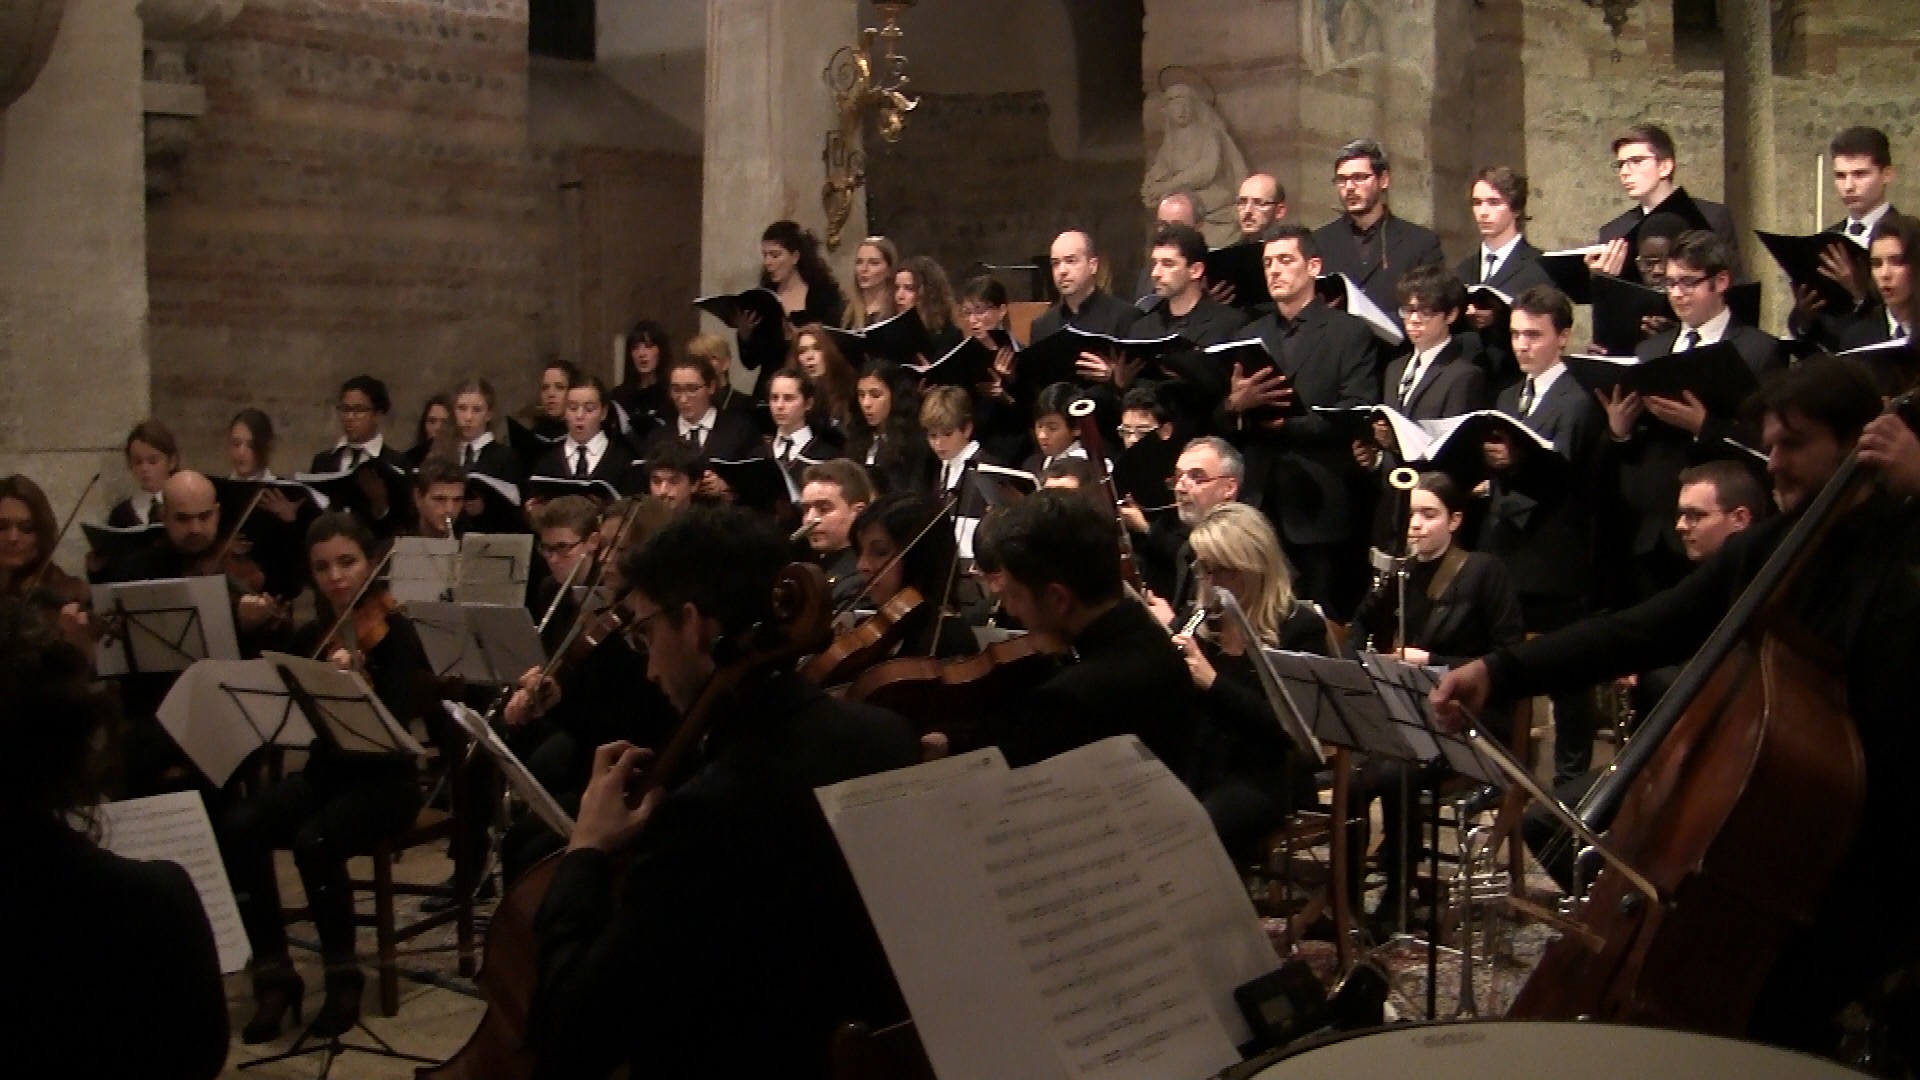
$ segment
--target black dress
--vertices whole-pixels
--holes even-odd
[[[36,1072],[77,1077],[145,1077],[192,1080],[219,1076],[225,1063],[229,1039],[227,1006],[212,929],[187,872],[172,862],[138,862],[109,853],[60,823],[39,819],[6,822],[10,863],[0,887],[0,952],[7,957],[8,983],[16,987],[4,1026],[8,1055],[29,1075]]]

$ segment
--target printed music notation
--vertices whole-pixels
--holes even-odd
[[[212,927],[223,973],[235,973],[245,968],[250,952],[250,946],[204,804],[197,792],[179,792],[101,805],[96,814],[102,830],[102,847],[127,859],[175,862],[188,872]]]

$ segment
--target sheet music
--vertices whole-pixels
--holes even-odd
[[[389,590],[395,599],[405,604],[449,600],[455,587],[461,541],[454,538],[400,537],[395,539],[389,574]]]
[[[858,778],[814,790],[828,824],[833,824],[844,811],[877,805],[932,791],[951,783],[985,773],[1004,773],[1008,771],[1004,757],[998,747],[988,747],[979,751],[942,758],[919,765]]]
[[[284,666],[314,700],[320,711],[319,720],[338,749],[350,753],[381,753],[404,752],[423,757],[425,751],[395,719],[358,672],[343,671],[329,663],[281,653],[263,652],[260,662],[271,671]]]
[[[230,974],[244,969],[251,953],[250,946],[205,806],[198,792],[179,792],[100,805],[95,816],[102,827],[101,847],[128,859],[175,862],[188,872],[211,925],[218,950],[221,972]]]
[[[409,603],[407,610],[436,676],[459,677],[474,685],[499,686],[515,680],[528,670],[542,666],[547,658],[529,611],[523,606],[434,602]]]
[[[303,712],[293,706],[285,685],[273,668],[259,661],[202,660],[191,666],[177,679],[156,711],[156,719],[196,767],[214,784],[224,786],[235,770],[263,744],[297,749],[311,744],[315,735]]]
[[[107,584],[93,589],[93,613],[104,617],[124,610],[127,616],[122,636],[103,638],[96,650],[96,671],[102,677],[122,676],[136,670],[143,673],[184,671],[200,659],[237,660],[240,654],[225,577],[196,577]],[[131,665],[126,651],[131,644]]]
[[[460,580],[454,588],[454,599],[460,603],[502,606],[521,606],[524,600],[531,567],[533,539],[532,534],[493,534],[471,533],[462,538],[459,557]]]
[[[449,715],[482,748],[495,758],[509,784],[527,803],[532,813],[563,838],[571,835],[575,820],[566,813],[548,789],[536,779],[520,759],[478,713],[459,702],[447,701],[442,703]]]
[[[1239,1060],[1234,1043],[1190,952],[1183,920],[1205,910],[1201,888],[1162,897],[1163,877],[1184,873],[1182,845],[1191,835],[1176,827],[1154,772],[1177,784],[1132,738],[1123,736],[1008,773],[983,768],[922,794],[903,794],[898,780],[862,786],[854,794],[896,792],[889,800],[843,799],[833,823],[938,1075],[947,1080],[1205,1077]]]

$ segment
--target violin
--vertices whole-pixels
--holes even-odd
[[[318,660],[338,649],[345,649],[353,657],[357,667],[365,652],[379,646],[389,631],[386,617],[402,607],[380,579],[380,575],[394,556],[390,547],[367,577],[347,608],[339,615],[326,635],[321,638],[310,658]],[[351,624],[351,636],[345,635]]]
[[[909,586],[899,590],[873,615],[834,639],[833,643],[810,660],[801,670],[801,676],[816,686],[832,686],[845,683],[883,658],[897,644],[909,617],[924,607],[926,601],[917,590]]]
[[[857,677],[847,691],[846,700],[886,708],[912,720],[920,734],[944,733],[958,745],[970,745],[981,718],[1053,675],[1068,652],[1066,645],[1050,635],[1031,632],[989,645],[976,656],[945,661],[930,657],[897,658],[878,664]]]
[[[490,920],[481,965],[474,980],[489,1007],[467,1043],[441,1066],[418,1070],[419,1080],[522,1080],[532,1075],[536,1064],[531,1048],[529,1020],[540,969],[535,919],[565,853],[557,851],[532,867],[507,889]],[[651,791],[677,785],[705,736],[717,705],[732,695],[747,679],[789,663],[823,646],[829,635],[829,590],[819,567],[795,562],[785,567],[774,586],[774,618],[725,644],[739,655],[716,670],[630,798],[635,806]]]

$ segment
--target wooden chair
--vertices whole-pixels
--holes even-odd
[[[381,1015],[394,1016],[399,1009],[399,976],[398,953],[399,945],[452,922],[456,927],[459,973],[468,978],[474,974],[476,955],[472,899],[479,867],[463,867],[457,859],[451,884],[417,884],[394,881],[393,865],[406,850],[446,842],[454,835],[454,815],[430,807],[420,810],[411,829],[375,844],[369,851],[373,874],[370,880],[354,879],[353,888],[372,891],[375,906],[371,915],[356,913],[356,925],[372,926],[376,933]],[[423,916],[403,925],[398,922],[395,901],[397,896],[448,897],[455,902],[451,909]]]

